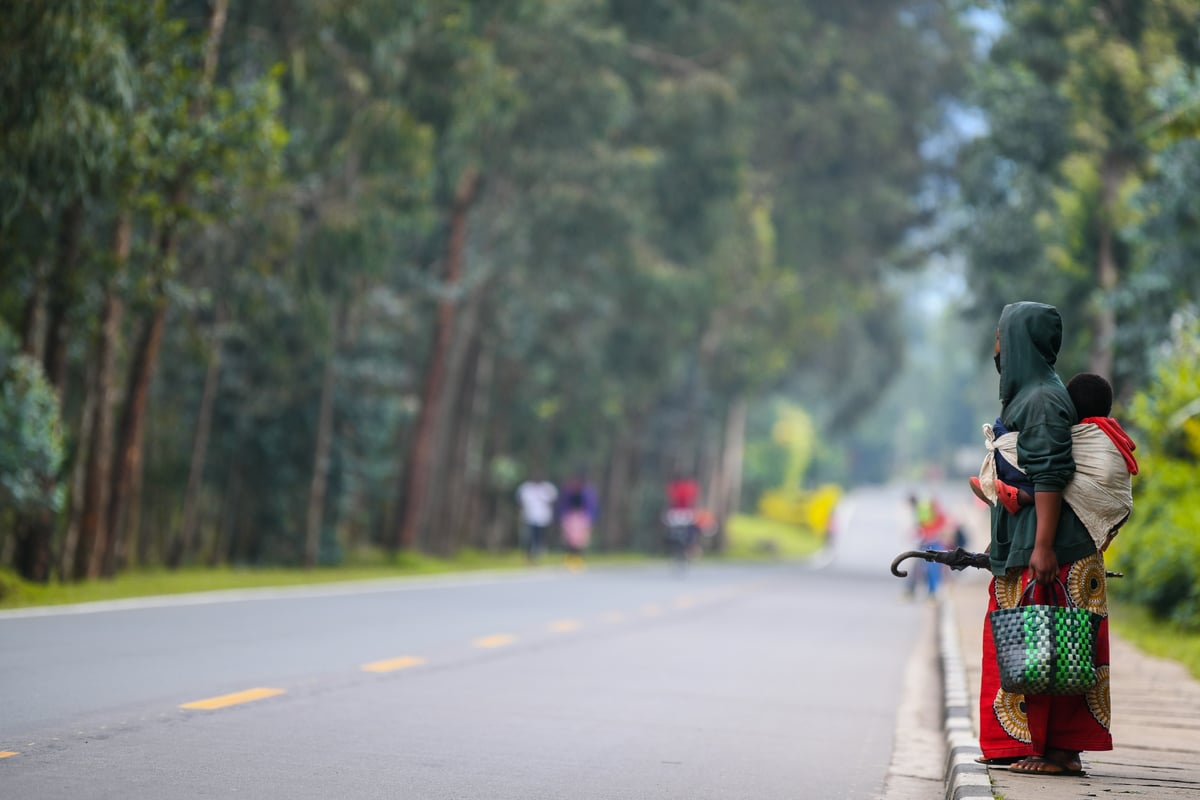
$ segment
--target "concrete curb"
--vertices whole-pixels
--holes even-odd
[[[970,699],[958,635],[955,606],[948,592],[943,592],[938,600],[939,632],[938,638],[944,693],[944,725],[947,757],[945,770],[946,800],[960,800],[964,798],[995,798],[986,766],[974,761],[982,753],[973,730]]]

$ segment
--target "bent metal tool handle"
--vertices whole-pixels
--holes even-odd
[[[955,570],[961,570],[969,566],[974,568],[985,569],[989,568],[989,556],[985,553],[975,553],[967,551],[962,548],[957,548],[952,551],[926,550],[914,550],[901,553],[891,563],[891,572],[894,576],[903,578],[908,576],[908,571],[900,569],[900,564],[905,560],[911,558],[919,558],[926,561],[944,564]],[[1106,578],[1121,578],[1125,575],[1120,572],[1106,571]]]

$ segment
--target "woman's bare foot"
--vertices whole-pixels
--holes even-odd
[[[1057,748],[1047,748],[1046,753],[1046,757],[1061,765],[1069,772],[1082,772],[1082,767],[1079,751],[1066,750]]]
[[[1011,765],[1009,769],[1010,773],[1055,776],[1075,776],[1082,775],[1083,771],[1078,752],[1054,749],[1048,749],[1045,756],[1029,756]]]

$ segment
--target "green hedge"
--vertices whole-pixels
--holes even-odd
[[[1138,444],[1139,475],[1134,478],[1134,512],[1110,549],[1111,563],[1127,577],[1110,584],[1115,595],[1146,607],[1155,617],[1171,621],[1188,630],[1200,630],[1200,468],[1200,345],[1200,324],[1177,336],[1167,358],[1158,367],[1152,385],[1135,397],[1125,422]]]
[[[64,442],[57,395],[46,379],[39,362],[19,352],[17,339],[8,328],[0,323],[0,515],[7,511],[27,512],[43,509],[54,511],[61,510],[64,496],[59,474],[64,461]]]

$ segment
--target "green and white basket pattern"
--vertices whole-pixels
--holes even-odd
[[[1063,585],[1068,606],[1020,605],[1013,608],[993,611],[990,616],[1002,689],[1013,694],[1068,695],[1084,694],[1098,683],[1099,672],[1095,663],[1095,643],[1103,617],[1088,610],[1075,607]],[[1023,597],[1031,597],[1032,580]]]

